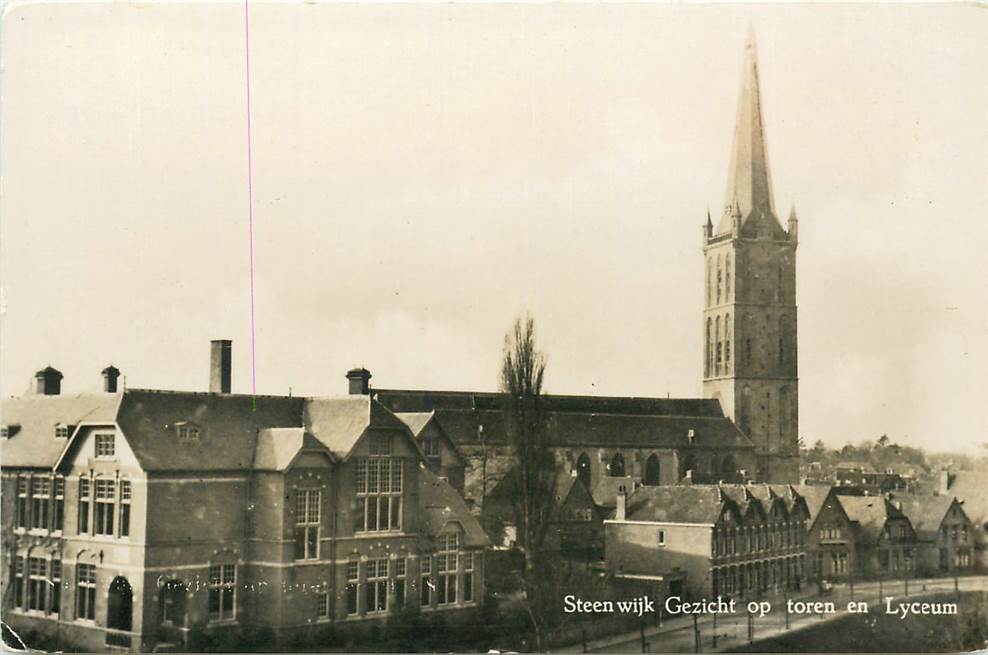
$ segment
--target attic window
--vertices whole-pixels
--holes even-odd
[[[110,433],[97,433],[95,436],[95,455],[99,458],[107,458],[115,456],[115,447],[114,434]]]
[[[696,438],[695,430],[693,429],[689,429],[688,432],[688,440],[690,445],[694,445]]]
[[[200,437],[200,431],[197,425],[190,423],[183,422],[176,425],[176,430],[179,440],[183,442],[189,442],[198,441]]]
[[[426,456],[432,458],[440,457],[440,447],[439,440],[432,437],[428,437],[423,440],[423,444]]]
[[[59,424],[55,426],[55,437],[61,439],[68,439],[70,432],[70,427],[66,425]]]
[[[392,451],[391,438],[389,435],[372,435],[369,444],[369,451],[370,455],[385,456],[390,455]]]

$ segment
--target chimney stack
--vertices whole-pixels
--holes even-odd
[[[40,395],[60,395],[60,383],[63,377],[62,373],[50,366],[47,366],[35,374],[35,392]]]
[[[117,386],[117,382],[121,372],[111,364],[102,370],[101,372],[103,383],[102,387],[104,393],[116,393],[118,388]]]
[[[210,351],[210,393],[230,394],[231,390],[232,352],[232,340],[212,340]]]
[[[618,491],[616,501],[615,520],[620,521],[624,521],[626,518],[626,510],[627,494],[624,487],[622,485]]]
[[[937,495],[943,495],[947,494],[949,490],[950,476],[949,471],[945,469],[938,471]]]
[[[349,382],[349,395],[368,395],[370,390],[369,381],[371,377],[371,373],[365,368],[355,368],[347,372],[346,376]]]

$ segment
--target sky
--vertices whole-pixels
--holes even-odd
[[[129,387],[206,390],[210,339],[233,339],[234,392],[313,395],[344,393],[346,369],[364,365],[379,388],[496,389],[503,336],[519,313],[531,312],[548,359],[546,390],[553,393],[693,397],[701,395],[703,284],[701,230],[708,206],[717,216],[724,197],[745,36],[750,23],[757,35],[763,108],[776,206],[783,221],[794,203],[800,220],[797,272],[801,437],[835,445],[886,434],[901,444],[974,453],[988,438],[988,28],[985,10],[972,5],[424,4],[253,4],[249,5],[255,347],[252,367],[244,4],[39,3],[7,6],[3,20],[0,131],[0,394],[24,394],[35,371],[49,364],[64,372],[63,393],[95,391],[107,363],[121,368]]]

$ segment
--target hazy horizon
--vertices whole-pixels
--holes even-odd
[[[968,5],[250,4],[257,394],[344,394],[346,369],[365,365],[377,387],[494,391],[504,334],[520,312],[531,311],[548,357],[547,393],[693,397],[701,396],[703,283],[701,231],[708,205],[716,223],[723,201],[746,31],[750,22],[757,34],[763,106],[775,205],[784,222],[794,201],[800,221],[797,273],[801,437],[837,446],[886,434],[898,443],[944,452],[976,453],[988,437],[988,28],[984,9]],[[251,392],[243,4],[66,4],[8,6],[3,23],[0,233],[0,393],[22,394],[36,371],[51,363],[65,374],[63,394],[96,390],[101,368],[114,362],[134,387],[206,391],[209,339],[233,338],[233,391]]]

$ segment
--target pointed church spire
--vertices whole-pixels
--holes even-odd
[[[737,205],[744,221],[754,212],[774,215],[774,209],[765,140],[759,83],[756,45],[753,31],[750,25],[745,45],[743,73],[733,143],[725,206],[731,207]]]

